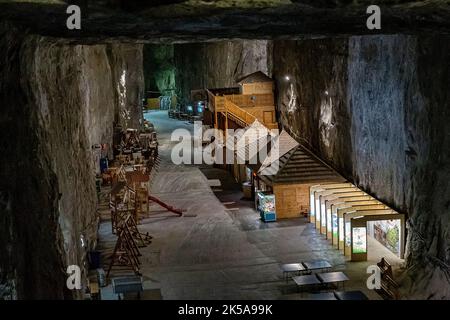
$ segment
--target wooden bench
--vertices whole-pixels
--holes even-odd
[[[392,267],[385,258],[382,258],[380,262],[376,264],[379,268],[381,273],[381,288],[376,290],[378,294],[387,300],[399,299],[399,294],[398,290],[399,286],[394,279],[393,274]]]

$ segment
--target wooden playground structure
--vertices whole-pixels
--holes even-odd
[[[137,130],[127,129],[120,144],[115,148],[119,149],[119,153],[116,157],[114,166],[108,168],[102,175],[103,184],[111,186],[109,205],[111,214],[112,233],[118,237],[110,261],[106,276],[109,277],[112,267],[121,267],[131,270],[136,274],[140,274],[140,249],[151,244],[152,236],[147,233],[140,232],[138,226],[144,218],[150,215],[149,205],[152,201],[178,216],[182,216],[182,210],[176,208],[149,194],[149,185],[159,165],[158,151],[156,137],[156,133],[150,133],[139,134]]]

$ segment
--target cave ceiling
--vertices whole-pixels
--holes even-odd
[[[0,21],[9,21],[34,33],[54,37],[63,38],[74,42],[93,43],[114,41],[147,42],[186,42],[236,38],[259,39],[293,39],[347,36],[351,35],[404,33],[409,34],[450,34],[450,1],[437,0],[417,1],[385,0],[381,1],[365,0],[236,0],[149,0],[145,1],[125,0],[100,0],[96,1],[78,0],[67,1],[57,0],[7,0],[0,0]],[[68,16],[66,10],[69,3],[80,5],[82,14],[81,30],[67,30],[66,23]],[[378,4],[381,9],[381,30],[369,30],[366,26],[367,15],[366,10],[369,4]]]

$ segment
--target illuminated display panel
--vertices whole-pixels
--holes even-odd
[[[339,218],[339,241],[343,242],[344,240],[344,218]]]
[[[333,213],[332,211],[332,219],[331,217],[332,223],[332,228],[333,238],[337,238],[338,234],[338,220],[337,213]]]
[[[315,209],[316,207],[319,211],[320,210],[319,207],[320,209],[320,203],[319,199],[316,199],[315,202]],[[316,220],[319,221],[320,221],[321,216],[320,213],[321,212],[318,212],[317,216],[316,214]]]
[[[310,212],[311,216],[315,216],[315,207],[314,209],[315,205],[314,207],[315,202],[314,200],[314,196],[311,192],[310,197]]]
[[[325,204],[323,204],[325,203],[321,204],[321,226],[324,227],[326,226],[326,213]]]
[[[348,248],[351,244],[351,229],[350,231],[351,226],[350,222],[346,222],[345,225],[345,244]]]
[[[331,232],[332,230],[332,224],[331,213],[331,209],[327,209],[327,232]]]
[[[367,253],[367,232],[366,227],[356,227],[352,229],[352,238],[353,246],[352,252],[357,254],[358,253]]]

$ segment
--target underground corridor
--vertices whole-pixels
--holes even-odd
[[[450,299],[449,199],[450,154],[450,7],[446,1],[380,1],[382,28],[373,30],[366,27],[368,1],[232,1],[102,1],[0,1],[0,129],[1,162],[0,171],[0,300],[428,300]],[[81,29],[68,29],[66,8],[71,3],[81,10]]]

